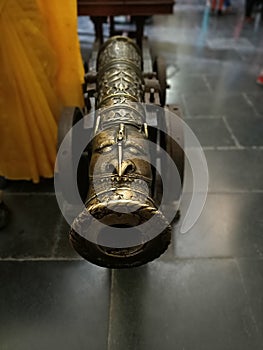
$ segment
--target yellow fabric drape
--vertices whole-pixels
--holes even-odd
[[[43,16],[46,19],[49,39],[52,46],[55,49],[58,63],[58,74],[56,84],[60,98],[61,98],[63,105],[82,106],[83,102],[82,92],[80,82],[83,82],[84,73],[79,44],[77,36],[77,5],[76,0],[37,0]]]
[[[82,106],[83,102],[81,87],[84,74],[81,59],[77,34],[76,0],[0,0],[0,140],[0,175],[10,179],[31,179],[35,182],[39,182],[39,177],[52,177],[56,153],[57,131],[57,124],[62,107],[67,105]]]

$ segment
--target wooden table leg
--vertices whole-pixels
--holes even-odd
[[[142,43],[144,32],[144,30],[145,16],[135,16],[136,29],[136,41],[139,47],[142,49]]]
[[[98,39],[101,44],[103,43],[103,24],[105,21],[105,17],[97,16],[91,16],[90,18],[94,24],[95,34],[96,38],[96,42]]]

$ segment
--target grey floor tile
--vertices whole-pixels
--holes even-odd
[[[234,135],[238,141],[241,146],[263,146],[263,118],[252,118],[248,116],[249,117],[246,117],[242,118],[242,122],[237,118],[231,118],[227,119],[227,121]]]
[[[1,231],[1,237],[0,254],[1,258],[8,257],[45,257],[52,256],[54,246],[60,235],[61,221],[61,215],[54,194],[18,194],[6,193],[4,199],[10,211],[10,218],[8,226]]]
[[[59,226],[57,232],[57,236],[55,244],[52,251],[53,255],[53,257],[57,258],[80,259],[80,257],[73,248],[71,244],[70,245],[69,236],[70,226],[63,217],[61,217],[59,222]]]
[[[225,62],[232,61],[230,62],[235,62],[239,63],[241,60],[240,56],[238,54],[235,49],[221,49],[219,50],[210,48],[207,52],[206,56],[212,59]]]
[[[263,206],[262,208],[263,197],[263,193],[247,193],[245,194],[209,194],[202,213],[192,228],[187,232],[182,234],[180,230],[183,221],[190,204],[191,195],[183,195],[181,203],[181,216],[180,220],[175,226],[175,238],[174,236],[175,257],[181,257],[185,258],[194,257],[198,258],[203,257],[232,257],[259,258],[263,258],[263,224],[262,220],[263,214]]]
[[[209,182],[208,189],[210,193],[232,193],[255,192],[262,192],[263,188],[262,176],[263,168],[263,150],[259,149],[229,149],[227,148],[222,150],[218,149],[206,149],[204,152],[208,166]],[[184,188],[183,186],[184,192],[193,192],[193,179],[192,170],[187,159],[186,160],[185,165]],[[196,191],[202,191],[202,187],[196,184]]]
[[[259,67],[260,67],[261,63],[261,53],[256,49],[252,50],[245,51],[243,50],[238,50],[238,52],[243,62],[244,62],[250,66]]]
[[[175,90],[169,89],[168,89],[166,93],[166,104],[178,104],[184,116],[186,115],[186,112],[184,108],[184,104],[183,100],[182,95],[181,93]]]
[[[193,56],[194,57],[190,57],[192,56],[178,57],[177,56],[172,59],[174,60],[168,58],[167,61],[172,64],[176,64],[178,71],[185,75],[194,74],[204,74],[209,75],[207,74],[213,75],[216,71],[220,71],[225,68],[224,67],[225,65],[229,65],[229,62],[223,62],[218,60],[214,60],[207,58],[200,58]]]
[[[247,294],[251,308],[251,314],[254,320],[254,322],[261,337],[261,341],[263,342],[263,296],[262,290],[263,288],[263,260],[244,260],[242,259],[237,262],[240,272],[244,286],[244,288]]]
[[[196,116],[201,116],[206,117],[213,116],[220,117],[224,116],[239,119],[245,117],[255,117],[255,110],[249,104],[241,93],[234,93],[226,95],[225,92],[219,93],[214,92],[208,93],[199,92],[198,94],[192,95],[187,93],[184,97],[185,105],[187,112],[187,116],[193,117]]]
[[[218,37],[216,37],[213,33],[211,38],[207,38],[207,45],[212,49],[223,51],[233,50],[252,50],[254,47],[252,43],[251,43],[249,39],[241,37],[227,37],[222,36],[222,34]]]
[[[67,350],[78,349],[107,350],[109,291],[109,274],[107,270],[93,266],[85,262],[42,262],[0,262],[0,279],[6,283],[1,283],[0,294],[0,348],[7,350],[54,350],[63,349]]]
[[[235,144],[224,122],[221,118],[216,119],[202,118],[196,119],[185,119],[185,121],[194,133],[200,142],[201,146],[212,146],[216,147],[221,146],[234,146]]]
[[[252,105],[255,109],[259,116],[263,116],[262,96],[263,91],[262,86],[260,90],[258,93],[253,93],[255,94],[248,93],[246,94],[248,98],[248,99]],[[255,75],[256,79],[259,73],[259,69],[257,73],[257,74]]]
[[[255,76],[251,74],[246,74],[244,71],[242,75],[240,74],[235,76],[228,74],[224,74],[224,71],[223,74],[220,74],[212,76],[208,76],[207,78],[215,94],[219,95],[228,93],[237,92],[255,92],[255,93],[260,91],[260,87],[256,84],[255,80]]]
[[[186,112],[186,117],[192,117],[196,116],[205,117],[219,117],[223,116],[215,109],[215,100],[214,95],[210,92],[207,93],[201,92],[198,93],[193,95],[188,93],[184,94],[183,99]]]
[[[171,350],[176,349],[199,350],[231,350],[235,349],[246,350],[254,349],[260,350],[263,346],[251,313],[249,301],[243,287],[238,270],[234,261],[230,260],[179,260],[173,263],[151,263],[147,267],[125,271],[113,271],[112,283],[109,335],[109,350],[128,349],[142,350],[147,349],[158,349]]]
[[[262,177],[263,169],[263,150],[254,150],[246,149],[244,150],[212,151],[205,151],[206,158],[208,163],[209,177],[210,182],[209,187],[210,191],[215,192],[256,191],[258,190],[263,191],[263,185]]]
[[[193,93],[197,91],[207,92],[208,94],[209,90],[201,74],[196,76],[188,76],[187,79],[181,74],[180,73],[172,77],[168,80],[171,90],[182,93]]]

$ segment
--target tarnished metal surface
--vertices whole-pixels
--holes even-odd
[[[145,112],[142,105],[144,93],[143,89],[144,85],[141,67],[142,61],[140,50],[132,40],[125,37],[113,37],[102,46],[98,55],[97,66],[98,75],[97,80],[96,117],[89,169],[89,181],[90,185],[86,203],[86,208],[75,220],[72,226],[70,237],[74,247],[83,257],[101,266],[114,267],[125,267],[136,266],[151,260],[158,256],[166,249],[170,239],[170,227],[151,197],[153,181],[148,142],[148,132],[145,120]],[[166,229],[152,240],[146,232],[141,231],[138,225],[145,223],[152,217],[156,218],[156,224],[165,225]],[[113,228],[122,228],[119,235],[113,237],[99,226],[98,221]],[[129,237],[126,228],[134,228]],[[92,237],[94,244],[88,240]],[[128,247],[127,242],[132,242]],[[106,242],[110,242],[109,247]]]

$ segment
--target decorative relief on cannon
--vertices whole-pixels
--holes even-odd
[[[88,260],[98,265],[115,268],[137,266],[152,260],[164,252],[169,244],[171,235],[171,228],[165,217],[159,210],[152,195],[153,191],[153,170],[151,163],[145,109],[142,103],[144,94],[144,83],[142,71],[142,57],[139,49],[133,41],[125,37],[111,37],[100,49],[97,60],[97,74],[96,107],[94,131],[94,137],[90,148],[89,177],[89,188],[84,211],[74,220],[70,233],[70,239],[77,252]],[[155,228],[160,226],[160,233],[155,238],[151,236],[152,224]]]
[[[97,85],[97,91],[98,95],[97,100],[97,108],[119,104],[127,101],[136,102],[142,102],[143,96],[143,80],[141,68],[142,66],[142,61],[139,49],[133,41],[123,37],[115,37],[106,42],[101,48],[98,56],[97,65],[98,70]]]

